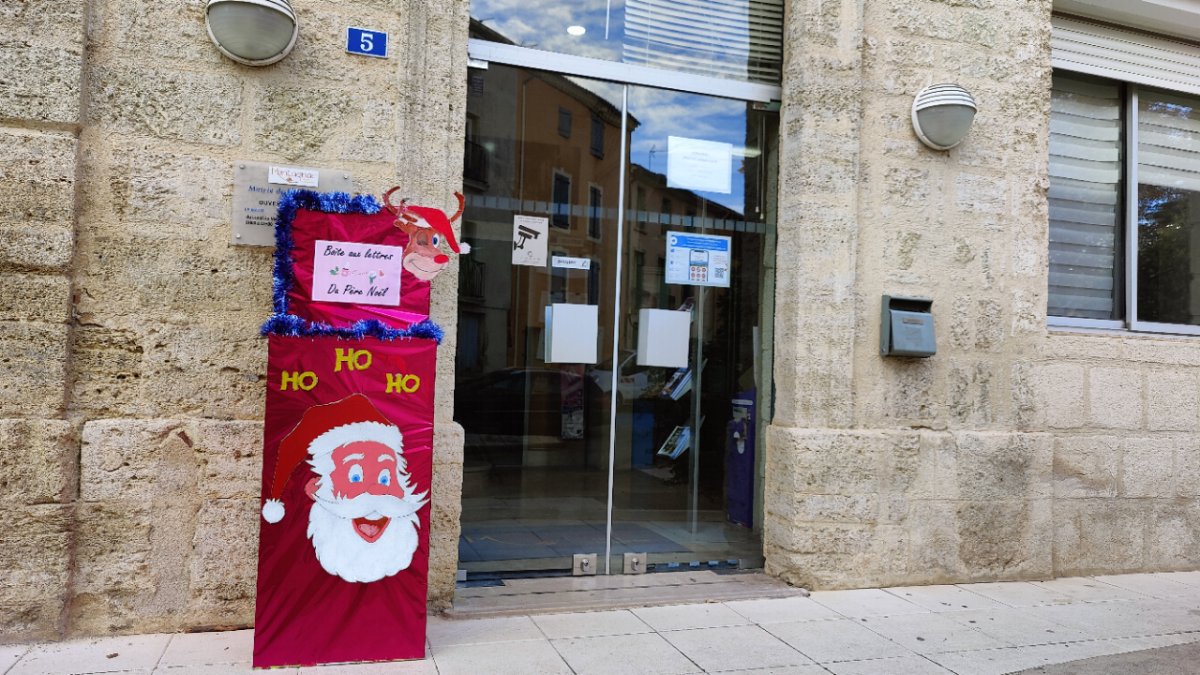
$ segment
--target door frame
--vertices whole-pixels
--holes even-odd
[[[590,78],[629,85],[637,85],[763,103],[782,100],[782,90],[780,86],[666,70],[631,64],[540,50],[472,38],[468,42],[468,68],[486,68],[489,62]]]
[[[778,103],[782,98],[782,87],[775,85],[720,78],[534,49],[479,39],[469,38],[468,43],[468,69],[487,69],[490,63],[610,82],[622,86],[619,158],[627,158],[629,86],[639,86],[765,104]],[[603,574],[611,575],[616,447],[617,411],[619,372],[621,296],[624,261],[623,251],[626,214],[627,163],[622,161],[617,195],[613,319],[611,334],[613,367],[610,386],[610,411],[607,468],[606,526]],[[773,275],[764,291],[764,302],[773,302]],[[762,489],[761,473],[756,468],[755,489],[757,503]],[[693,386],[699,391],[700,382],[698,371]],[[694,505],[697,486],[692,484],[692,500]],[[768,249],[774,248],[768,236]]]

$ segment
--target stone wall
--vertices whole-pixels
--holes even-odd
[[[1045,329],[1050,0],[790,0],[781,147],[774,417],[767,440],[765,537],[768,572],[817,588],[1031,578],[1084,573],[1195,568],[1200,564],[1200,342],[1194,339],[1053,331]],[[276,66],[253,70],[221,58],[204,34],[202,0],[151,5],[133,0],[9,0],[0,8],[0,430],[0,642],[105,633],[248,625],[252,620],[265,345],[256,333],[269,308],[269,250],[229,245],[233,162],[245,158],[352,170],[357,190],[376,193],[398,182],[417,200],[437,204],[460,184],[467,1],[309,0],[298,4],[302,34],[295,53]],[[444,608],[453,595],[461,483],[462,431],[452,420],[456,276],[453,268],[433,284],[433,315],[449,336],[440,351],[430,604]],[[946,154],[921,147],[910,129],[909,105],[919,87],[947,79],[974,91],[981,109],[967,142]],[[879,298],[882,293],[933,296],[940,352],[928,361],[878,357]],[[340,45],[346,24],[385,28],[394,40],[388,61],[347,56]]]
[[[768,571],[794,582],[822,588],[1040,578],[1076,574],[1200,567],[1200,512],[1196,444],[1200,344],[1194,339],[1046,330],[1048,215],[1046,199],[1050,61],[1048,0],[797,0],[789,3],[787,74],[785,78],[776,338],[776,411],[767,441],[765,547]],[[954,81],[973,91],[980,109],[966,142],[949,152],[931,151],[911,131],[911,99],[924,85]],[[878,355],[880,295],[932,296],[939,352],[931,359],[884,359]]]
[[[461,172],[467,2],[315,1],[296,3],[302,33],[293,54],[276,66],[254,69],[221,58],[205,33],[202,0],[151,5],[133,0],[17,0],[0,7],[0,297],[0,522],[0,642],[71,635],[250,625],[253,614],[265,346],[257,331],[270,309],[270,249],[229,245],[233,164],[239,158],[351,170],[356,190],[377,194],[398,183],[418,202],[450,206]],[[430,601],[445,607],[454,593],[461,477],[462,431],[452,421],[456,275],[451,269],[433,284],[433,316],[449,335],[440,351]],[[347,24],[388,30],[393,57],[383,61],[346,55],[342,45]]]
[[[0,370],[0,523],[0,639],[58,636],[65,626],[65,607],[70,598],[71,560],[78,486],[79,424],[67,419],[72,322],[72,270],[80,146],[81,80],[84,66],[86,10],[85,3],[64,0],[59,2],[5,2],[0,9],[0,158]]]

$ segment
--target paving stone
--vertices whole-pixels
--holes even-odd
[[[813,600],[845,616],[852,617],[886,616],[904,614],[917,614],[931,611],[917,604],[879,589],[861,589],[855,590],[814,592],[811,596]]]
[[[555,640],[551,643],[577,675],[620,675],[631,672],[644,673],[648,675],[678,675],[701,672],[697,665],[684,655],[662,636],[657,634],[636,634]]]
[[[825,663],[904,656],[912,654],[909,650],[863,626],[858,619],[842,619],[829,621],[770,624],[762,627],[818,663]]]
[[[778,667],[809,664],[812,660],[759,626],[724,626],[724,627],[674,631],[662,634],[666,639],[705,671],[710,672],[743,668],[757,668]]]
[[[633,613],[657,631],[663,631],[743,625],[750,623],[747,619],[725,606],[718,604],[705,604],[703,605],[684,605],[633,609]]]
[[[734,601],[724,602],[725,606],[731,609],[747,619],[757,624],[775,623],[842,618],[839,614],[810,598],[789,598]]]
[[[475,619],[446,619],[432,616],[428,621],[427,633],[430,644],[434,647],[457,645],[515,641],[520,640],[543,639],[544,635],[534,622],[527,616]]]
[[[629,610],[614,610],[612,611],[582,612],[533,616],[532,619],[549,639],[571,638],[580,638],[653,632],[654,630]]]
[[[34,646],[6,675],[59,675],[63,673],[91,673],[136,670],[152,670],[167,647],[171,636],[163,634],[103,638],[56,643]]]
[[[478,675],[483,672],[492,675],[527,675],[534,673],[548,675],[570,675],[571,669],[547,640],[527,640],[523,641],[506,642],[501,649],[492,644],[449,644],[433,647],[433,656],[439,675]]]
[[[931,586],[900,587],[888,588],[886,592],[934,612],[941,612],[1002,607],[1002,603],[960,587],[951,585],[935,585]]]

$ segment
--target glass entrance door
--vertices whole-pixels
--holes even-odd
[[[621,572],[628,552],[653,568],[698,565],[761,565],[756,443],[768,377],[771,280],[774,164],[775,115],[743,101],[625,85],[492,63],[487,69],[470,71],[464,175],[467,199],[462,238],[473,247],[460,261],[455,417],[466,430],[460,569],[487,573],[567,572],[578,554],[595,554],[597,573]],[[594,358],[548,359],[547,350],[583,323],[550,329],[547,307],[559,305],[593,307],[596,324],[571,341],[594,344]],[[689,318],[673,334],[657,333],[652,309],[682,312]],[[666,358],[654,348],[678,340]]]

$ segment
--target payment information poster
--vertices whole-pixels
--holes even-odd
[[[708,235],[677,232],[668,232],[667,244],[666,283],[673,284],[719,287],[729,287],[730,283],[731,238],[727,236]]]

